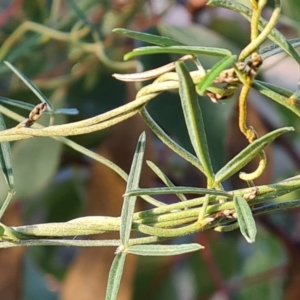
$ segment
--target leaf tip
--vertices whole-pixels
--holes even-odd
[[[255,236],[253,237],[248,237],[244,236],[247,242],[250,243],[254,243],[255,241]]]
[[[113,31],[111,32],[121,34],[123,29],[121,28],[115,28],[111,30]]]
[[[11,66],[11,63],[7,61],[3,61],[4,64],[9,67]]]

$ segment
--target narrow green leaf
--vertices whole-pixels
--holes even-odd
[[[0,210],[0,219],[2,219],[2,217],[6,210],[10,202],[11,201],[14,194],[14,192],[12,191],[8,191],[6,198],[3,203]]]
[[[7,104],[12,106],[17,107],[31,111],[35,106],[35,105],[18,100],[11,99],[3,97],[0,97],[0,103]],[[45,111],[44,113],[46,113]]]
[[[0,143],[0,161],[1,167],[6,183],[8,186],[10,191],[13,191],[14,187],[14,179],[12,167],[11,150],[11,148],[9,142],[4,142]],[[7,129],[2,115],[0,112],[0,131]]]
[[[197,95],[195,89],[194,84],[186,67],[183,62],[176,62],[176,71],[179,77],[179,92],[181,100],[181,103],[188,132],[193,148],[198,158],[203,166],[205,174],[207,177],[209,183],[213,181],[214,176],[211,162],[208,148],[202,113],[200,106],[198,102]]]
[[[256,83],[263,86],[268,89],[277,93],[284,96],[284,97],[289,98],[293,93],[293,91],[289,90],[277,85],[274,85],[270,83],[258,80],[255,80],[255,84]],[[287,102],[287,100],[284,101]]]
[[[25,102],[18,100],[11,99],[3,97],[0,97],[0,103],[7,104],[12,106],[17,107],[31,111],[35,106],[35,105]],[[55,111],[52,113],[54,114],[76,115],[80,112],[75,108],[61,108],[59,109],[55,109]],[[43,113],[46,114],[53,114],[47,110]]]
[[[219,170],[215,176],[215,183],[217,184],[225,180],[237,172],[258,155],[260,151],[261,151],[276,138],[280,135],[286,132],[294,131],[294,127],[285,127],[273,131],[259,138],[250,144],[231,160],[222,168]]]
[[[214,228],[215,231],[220,232],[227,232],[232,231],[238,228],[239,228],[239,224],[238,222],[234,222],[234,223],[227,225],[221,225]]]
[[[77,21],[79,21],[79,20],[86,26],[87,26],[94,35],[98,35],[99,34],[99,30],[94,24],[94,22],[91,22],[87,16],[85,15],[84,6],[82,6],[76,5],[80,3],[79,2],[74,0],[67,0],[68,5],[77,17]]]
[[[220,196],[231,198],[233,196],[229,193],[224,191],[218,190],[201,188],[189,187],[165,187],[163,188],[153,188],[133,189],[129,191],[126,192],[125,196],[131,196],[150,195],[154,195],[175,194],[182,193],[189,194],[198,194],[207,195],[205,194]]]
[[[55,109],[53,113],[56,114],[72,115],[77,115],[79,113],[78,109],[74,108],[61,108],[59,109]]]
[[[259,52],[261,55],[263,60],[264,60],[277,54],[284,52],[284,49],[282,48],[278,45],[273,43],[273,44],[266,46],[259,50]],[[291,39],[287,41],[293,46],[291,47],[296,48],[300,47],[300,38],[294,38],[296,39]]]
[[[130,190],[138,188],[143,160],[144,152],[145,150],[146,136],[143,132],[139,138],[138,142],[131,167],[127,182],[126,192],[130,191]],[[120,234],[121,241],[124,246],[127,246],[130,236],[131,229],[135,204],[136,200],[136,196],[125,196],[123,203],[121,215],[121,219]]]
[[[300,201],[299,199],[297,200],[274,203],[253,208],[253,214],[255,215],[259,215],[269,213],[274,213],[275,211],[279,211],[291,209],[298,207],[300,207]]]
[[[239,196],[234,196],[233,200],[234,200],[235,209],[237,214],[237,218],[241,233],[249,243],[253,243],[255,240],[256,235],[257,231],[254,219],[252,213],[252,212],[247,202],[243,197]]]
[[[167,187],[175,187],[175,186],[172,181],[168,178],[168,176],[163,173],[161,169],[152,162],[151,161],[147,161],[147,164],[158,177],[165,183]],[[180,193],[175,195],[182,201],[186,201],[188,199],[182,194]]]
[[[295,105],[292,101],[288,101],[288,97],[289,97],[294,93],[281,87],[278,87],[262,81],[255,80],[253,84],[253,87],[262,94],[270,98],[283,106],[287,108],[300,117],[300,109],[299,105]]]
[[[53,111],[53,109],[51,104],[49,101],[35,85],[23,74],[13,66],[13,65],[6,61],[3,62],[27,85],[34,94],[38,97],[41,102],[43,102],[47,103],[47,108],[49,111]]]
[[[219,77],[220,72],[227,68],[229,66],[233,64],[236,59],[237,55],[230,55],[232,56],[227,56],[213,66],[202,79],[197,86],[197,93],[203,96],[204,95],[206,90],[213,82],[218,75]]]
[[[197,55],[199,55],[220,56],[222,56],[220,57],[232,55],[230,51],[226,49],[209,47],[189,46],[171,46],[167,47],[151,46],[146,46],[148,47],[143,47],[137,48],[132,51],[124,55],[124,60],[127,60],[137,56],[144,55],[163,53],[188,54]]]
[[[123,35],[133,39],[139,40],[148,43],[164,47],[169,46],[183,45],[183,44],[176,40],[168,37],[165,37],[142,32],[134,31],[122,28],[116,28],[112,30],[115,33]]]
[[[134,245],[129,247],[126,251],[128,253],[144,256],[167,256],[176,255],[193,252],[196,251],[203,249],[204,247],[200,245],[195,243],[190,243],[192,244],[172,245]]]
[[[181,157],[185,160],[189,162],[199,170],[203,173],[203,168],[200,162],[197,157],[196,157],[178,144],[165,133],[162,129],[153,119],[148,112],[144,106],[140,111],[140,113],[143,118],[145,122],[148,126],[164,144]]]
[[[106,293],[105,300],[116,300],[117,298],[124,266],[126,255],[127,254],[123,252],[117,254],[114,259],[109,273],[107,289],[106,288]]]
[[[5,229],[3,227],[3,226],[0,225],[0,241],[3,236],[5,231]]]
[[[213,6],[223,7],[240,13],[242,15],[248,20],[251,21],[252,15],[252,10],[247,7],[246,6],[232,1],[222,0],[211,0],[206,4]],[[299,65],[300,63],[300,57],[296,50],[294,48],[280,32],[275,27],[271,32],[269,36],[270,40],[271,40],[282,48],[287,53],[296,60]],[[260,18],[258,26],[261,31],[265,26],[266,26],[268,22],[264,19]]]

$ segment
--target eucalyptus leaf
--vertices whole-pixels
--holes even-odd
[[[129,247],[126,251],[128,253],[144,256],[169,256],[176,255],[193,252],[196,251],[203,249],[204,247],[200,245],[195,243],[190,243],[192,244],[172,245],[134,245]]]
[[[112,30],[114,31],[112,32],[123,35],[133,39],[142,41],[148,43],[153,44],[164,47],[169,46],[184,45],[174,39],[167,37],[160,36],[142,32],[134,31],[122,28],[116,28]]]
[[[189,73],[183,62],[176,62],[176,71],[179,77],[179,92],[186,125],[191,142],[195,152],[203,167],[204,172],[210,184],[213,180],[214,175],[211,162],[208,148],[202,113],[198,100],[194,85]]]
[[[226,49],[209,47],[191,46],[171,46],[167,47],[151,46],[146,46],[148,47],[143,47],[137,48],[130,52],[124,55],[124,60],[127,60],[137,56],[145,55],[162,53],[166,53],[171,54],[169,53],[180,54],[204,55],[215,56],[220,56],[222,57],[231,55],[230,51]]]
[[[225,180],[230,177],[237,172],[247,164],[253,159],[269,144],[277,137],[282,134],[290,131],[294,131],[294,127],[285,127],[273,131],[259,138],[250,144],[238,154],[223,167],[219,170],[215,176],[215,185]]]
[[[116,300],[117,298],[124,266],[126,255],[127,254],[123,252],[117,254],[114,259],[109,273],[107,288],[106,293],[105,300]]]
[[[243,197],[239,196],[234,196],[233,200],[234,200],[235,209],[237,214],[237,218],[241,233],[249,243],[253,243],[255,240],[256,235],[257,231],[254,219],[252,213],[252,212],[247,202]]]
[[[142,167],[145,148],[146,138],[145,131],[139,138],[137,146],[135,152],[129,175],[127,181],[126,192],[130,190],[138,188],[140,177]],[[135,204],[136,200],[136,196],[130,196],[126,195],[124,199],[122,208],[121,217],[120,235],[121,241],[124,246],[127,246],[130,236],[131,229]]]
[[[6,183],[8,186],[10,191],[13,191],[14,187],[14,179],[12,167],[11,148],[9,142],[3,142],[1,143],[0,144],[0,161],[1,167]],[[0,131],[7,129],[2,115],[0,112]]]
[[[26,84],[34,94],[38,97],[41,102],[43,102],[47,103],[47,108],[49,111],[53,111],[52,105],[45,95],[31,82],[28,78],[13,66],[13,65],[6,61],[3,62],[7,65],[5,66],[9,67],[25,84]]]
[[[213,66],[205,75],[201,80],[197,86],[197,93],[201,95],[201,96],[205,95],[205,92],[207,88],[211,85],[217,76],[219,76],[220,72],[227,68],[229,66],[233,64],[237,57],[236,55],[230,55],[232,56],[225,57],[220,61]]]

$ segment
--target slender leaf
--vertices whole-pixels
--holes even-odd
[[[271,44],[259,50],[259,52],[261,55],[263,60],[264,60],[277,54],[284,52],[284,49],[279,46],[280,45],[275,44]],[[291,39],[287,41],[293,46],[291,47],[296,48],[300,47],[300,38],[294,38],[296,39]]]
[[[122,275],[126,256],[126,253],[122,252],[117,254],[114,259],[109,273],[108,282],[106,293],[105,300],[113,300],[117,299],[117,297],[120,285]]]
[[[175,187],[175,186],[172,181],[168,178],[168,176],[164,174],[160,168],[156,166],[153,162],[149,161],[147,161],[147,164],[158,177],[165,183],[167,187]],[[175,195],[182,201],[186,201],[188,199],[182,194],[180,193]]]
[[[298,207],[300,207],[300,199],[297,200],[280,202],[278,203],[274,203],[253,208],[253,214],[255,215],[259,215],[269,213],[274,213],[275,211],[279,211],[283,210],[292,209]]]
[[[3,62],[21,79],[31,90],[39,99],[42,103],[43,102],[47,103],[48,109],[50,111],[54,111],[50,102],[34,84],[23,74],[13,66],[13,65],[6,61]]]
[[[185,66],[183,62],[176,62],[176,71],[179,77],[179,92],[186,125],[187,127],[189,136],[195,152],[198,158],[203,166],[204,170],[209,182],[213,182],[213,171],[208,148],[202,113],[200,106],[198,102],[197,96],[193,82],[188,71]]]
[[[235,209],[237,214],[237,218],[241,233],[249,243],[253,243],[255,240],[256,235],[257,231],[254,219],[252,213],[252,212],[247,202],[243,197],[239,196],[234,196],[233,200],[234,200]]]
[[[0,161],[1,167],[6,183],[8,186],[10,191],[13,191],[14,187],[14,179],[12,167],[11,150],[11,148],[9,142],[4,142],[0,143]],[[0,131],[7,129],[2,115],[0,112]]]
[[[275,27],[271,32],[269,36],[270,40],[271,40],[283,49],[287,53],[296,60],[299,65],[300,63],[300,57],[296,50],[294,48],[280,32]],[[248,20],[251,21],[252,15],[252,10],[247,7],[246,6],[232,1],[222,0],[211,0],[206,4],[213,6],[223,7],[238,12],[242,15]],[[266,26],[268,22],[264,19],[260,18],[258,26],[261,31],[265,26]]]
[[[204,172],[201,164],[197,157],[196,157],[174,141],[174,140],[170,138],[168,134],[165,133],[162,129],[152,118],[148,112],[145,107],[141,109],[140,113],[148,127],[152,130],[163,143],[185,160],[189,162],[199,170],[202,172]]]
[[[224,191],[218,190],[201,188],[189,187],[165,187],[163,188],[147,188],[131,190],[126,192],[125,196],[131,196],[150,195],[154,195],[175,194],[181,193],[190,194],[200,194],[207,195],[205,194],[220,196],[231,198],[233,196],[229,193]]]
[[[164,47],[169,46],[183,45],[183,44],[176,40],[168,37],[158,36],[160,35],[155,35],[147,33],[134,31],[122,28],[116,28],[112,30],[115,33],[120,34],[136,40],[144,41],[144,42]]]
[[[262,94],[272,99],[283,106],[287,108],[300,117],[300,109],[299,105],[295,105],[292,101],[288,101],[288,97],[292,96],[293,92],[292,92],[281,87],[278,87],[261,81],[255,80],[253,84],[253,87]]]
[[[138,141],[138,142],[131,167],[127,182],[126,192],[130,191],[130,190],[138,188],[143,160],[144,153],[145,149],[146,137],[145,133],[142,133]],[[121,216],[121,220],[120,235],[121,241],[124,246],[127,246],[130,235],[132,224],[134,209],[136,200],[136,196],[125,196],[122,208]]]
[[[73,115],[77,115],[79,113],[78,109],[74,108],[59,108],[61,109],[56,109],[54,110],[54,114],[58,114]]]
[[[285,127],[273,131],[259,138],[250,144],[237,155],[222,168],[219,170],[215,176],[215,183],[219,183],[225,180],[237,172],[258,155],[260,151],[261,151],[276,138],[280,135],[286,132],[292,131],[295,129],[292,127]]]
[[[197,251],[203,249],[204,247],[200,245],[195,243],[190,243],[192,244],[172,245],[134,245],[129,247],[126,251],[128,253],[144,256],[167,256],[176,255]]]
[[[229,66],[235,61],[237,56],[235,55],[230,55],[232,56],[227,56],[213,66],[202,79],[197,86],[197,93],[203,96],[204,95],[206,90],[213,82],[218,75],[219,77],[220,72],[227,68]]]
[[[11,201],[14,194],[14,192],[10,191],[8,191],[6,198],[3,203],[0,210],[0,219],[2,219],[2,217],[6,210],[10,202]]]
[[[293,91],[287,89],[277,85],[274,85],[270,83],[258,80],[255,80],[255,82],[253,82],[263,86],[268,89],[277,93],[284,96],[284,97],[289,98],[293,93]],[[285,102],[288,102],[286,98]]]
[[[35,105],[18,100],[11,99],[3,97],[0,97],[0,103],[7,104],[12,106],[17,107],[31,111],[35,106]],[[43,112],[46,113],[46,112],[47,111]]]
[[[198,55],[220,56],[222,56],[220,57],[232,55],[230,51],[226,49],[209,47],[191,46],[171,46],[167,47],[151,46],[146,46],[148,47],[143,47],[137,48],[132,51],[128,53],[124,56],[124,61],[137,56],[144,55],[163,53],[187,54]]]
[[[35,106],[35,105],[25,102],[18,100],[11,99],[3,97],[0,97],[0,103],[7,104],[12,106],[17,107],[31,111]],[[46,110],[44,113],[45,114],[59,114],[72,115],[76,115],[80,112],[75,108],[62,108],[58,109],[55,109],[55,111],[53,113]]]

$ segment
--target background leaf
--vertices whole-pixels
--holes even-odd
[[[183,44],[179,42],[174,39],[157,35],[141,32],[129,30],[124,28],[116,28],[112,30],[114,31],[112,32],[116,33],[129,37],[133,39],[142,41],[151,44],[153,44],[164,47],[169,46],[181,45]]]

